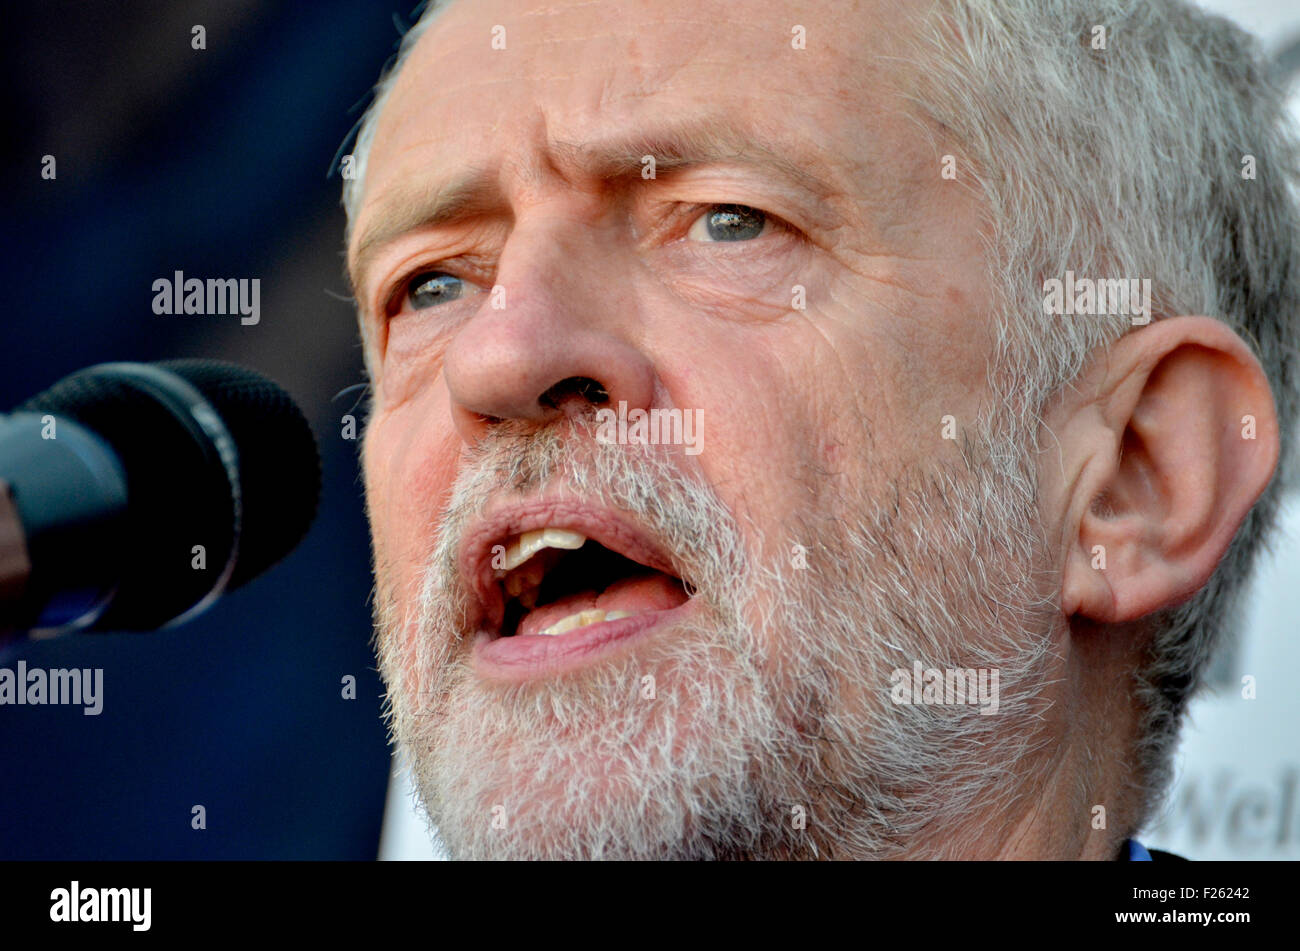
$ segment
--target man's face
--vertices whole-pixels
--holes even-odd
[[[990,504],[999,487],[968,467],[960,439],[944,439],[944,416],[968,425],[984,407],[992,322],[975,205],[960,182],[941,177],[942,153],[902,96],[909,20],[897,3],[813,6],[793,21],[783,5],[695,1],[642,4],[455,2],[419,42],[381,115],[349,256],[372,346],[374,403],[363,454],[376,561],[378,641],[395,727],[441,838],[456,855],[646,855],[823,854],[845,844],[884,855],[906,828],[899,811],[934,817],[917,764],[961,778],[963,738],[987,757],[996,717],[959,718],[889,704],[890,671],[913,663],[1003,667],[1003,691],[1037,656],[1024,631],[1035,590],[1025,550],[997,533],[1021,533],[1032,511]],[[602,438],[594,409],[679,409],[694,425],[694,444],[645,445]],[[552,546],[536,556],[502,578],[522,531],[550,528]]]

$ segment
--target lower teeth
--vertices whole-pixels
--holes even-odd
[[[565,617],[549,627],[539,632],[540,636],[557,636],[596,623],[615,620],[632,616],[631,612],[621,611],[613,611],[607,612],[597,609],[588,609]]]

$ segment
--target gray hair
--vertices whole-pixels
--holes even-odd
[[[1167,790],[1181,721],[1189,699],[1204,682],[1208,663],[1238,620],[1240,594],[1276,520],[1279,498],[1292,470],[1298,404],[1296,342],[1300,337],[1300,222],[1295,189],[1300,177],[1300,154],[1283,99],[1253,38],[1229,22],[1176,0],[938,0],[921,34],[922,50],[911,93],[918,108],[959,145],[965,184],[978,192],[987,207],[995,292],[1000,298],[997,353],[989,370],[995,398],[1022,439],[1039,430],[1039,414],[1050,397],[1078,375],[1088,357],[1126,333],[1129,317],[1049,317],[1043,309],[1043,280],[1066,273],[1151,279],[1153,317],[1200,313],[1223,320],[1251,346],[1272,384],[1283,443],[1278,474],[1251,511],[1210,581],[1191,601],[1149,617],[1150,657],[1134,675],[1142,713],[1135,757],[1136,829],[1154,814]],[[1242,174],[1247,155],[1254,157],[1257,178]],[[1105,29],[1105,48],[1094,48],[1097,27]]]
[[[1300,178],[1300,155],[1282,97],[1253,38],[1228,22],[1176,0],[935,0],[917,37],[921,52],[900,85],[961,158],[956,186],[974,189],[986,208],[998,342],[989,370],[995,410],[1013,437],[1004,456],[991,459],[1020,489],[1026,476],[1025,453],[1034,443],[1046,402],[1079,374],[1089,357],[1123,335],[1130,325],[1126,316],[1063,319],[1043,314],[1043,279],[1066,273],[1151,279],[1153,317],[1203,313],[1226,322],[1252,346],[1274,388],[1283,442],[1279,474],[1252,509],[1210,581],[1192,600],[1150,617],[1151,655],[1134,675],[1142,713],[1135,756],[1136,829],[1152,815],[1169,783],[1172,757],[1187,702],[1204,680],[1208,663],[1235,624],[1242,589],[1276,519],[1281,488],[1291,470],[1299,396],[1294,341],[1300,338],[1300,219],[1294,189]],[[358,210],[377,121],[406,56],[446,4],[433,2],[406,36],[361,122],[354,150],[355,179],[344,181],[343,201],[351,231]],[[1256,178],[1241,174],[1246,154],[1256,161]],[[1096,26],[1105,28],[1105,48],[1095,46]]]

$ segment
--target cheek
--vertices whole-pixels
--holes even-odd
[[[807,359],[808,343],[801,335],[753,332],[741,347],[733,334],[705,352],[735,354],[724,362],[712,362],[709,373],[698,375],[694,392],[686,396],[704,409],[705,450],[698,456],[702,479],[713,487],[724,504],[734,513],[751,555],[765,563],[788,558],[793,545],[805,544],[802,512],[825,504],[827,479],[839,470],[827,464],[826,453],[838,459],[843,439],[834,431],[838,423],[810,395],[813,365]]]
[[[407,403],[396,411],[377,415],[368,426],[363,462],[370,526],[379,571],[386,576],[380,580],[391,586],[397,597],[404,601],[414,595],[413,587],[435,544],[437,521],[448,499],[455,472],[457,445],[453,433],[443,433],[428,421],[438,418],[418,403]]]

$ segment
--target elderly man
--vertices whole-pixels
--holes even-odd
[[[1248,38],[1226,23],[1165,0],[998,0],[832,3],[455,0],[431,7],[407,38],[362,124],[345,193],[349,259],[374,395],[362,454],[376,570],[376,639],[392,724],[435,832],[453,857],[840,858],[1123,858],[1160,801],[1186,703],[1233,624],[1232,606],[1275,514],[1279,463],[1297,412],[1295,334],[1300,304],[1294,142]]]

